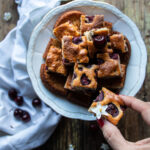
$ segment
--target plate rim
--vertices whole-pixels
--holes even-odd
[[[31,62],[33,54],[32,53],[33,48],[35,39],[38,34],[42,28],[49,20],[53,15],[53,13],[56,14],[59,9],[60,12],[66,10],[71,9],[71,7],[84,6],[88,6],[88,5],[92,6],[101,7],[108,10],[112,12],[116,15],[121,17],[124,21],[128,23],[132,29],[136,36],[140,38],[140,46],[142,49],[142,54],[144,58],[145,59],[141,59],[142,61],[140,68],[142,71],[140,70],[142,78],[138,83],[138,84],[130,94],[130,96],[135,96],[142,86],[145,78],[146,72],[147,56],[147,52],[146,47],[142,38],[139,30],[134,22],[127,16],[114,6],[105,2],[99,2],[88,0],[83,1],[81,0],[76,0],[78,1],[73,1],[68,3],[64,5],[58,6],[55,8],[46,13],[42,19],[35,27],[32,32],[29,43],[28,47],[27,58],[26,56],[27,62],[27,71],[29,75],[33,88],[39,97],[48,105],[54,110],[58,113],[64,116],[69,118],[85,120],[90,121],[95,120],[95,117],[89,116],[88,114],[84,114],[78,113],[80,115],[78,115],[74,113],[67,112],[66,110],[62,110],[57,107],[50,99],[45,100],[45,95],[42,94],[40,89],[37,84],[38,81],[36,79],[33,74],[33,71],[31,65],[32,64]]]

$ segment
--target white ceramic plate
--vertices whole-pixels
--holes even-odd
[[[53,37],[53,32],[52,32],[54,24],[57,18],[64,12],[68,10],[80,10],[89,15],[100,14],[104,14],[105,20],[113,23],[113,29],[117,31],[121,32],[129,39],[132,49],[131,56],[127,70],[125,85],[121,92],[121,94],[133,96],[138,92],[142,85],[145,77],[147,58],[147,54],[145,46],[138,29],[134,23],[125,15],[112,5],[105,3],[101,2],[87,1],[74,1],[64,5],[60,6],[48,12],[38,25],[34,29],[30,40],[27,58],[27,69],[33,85],[33,87],[40,98],[48,105],[57,112],[62,115],[71,118],[86,120],[95,120],[95,118],[92,114],[88,113],[87,108],[85,108],[70,102],[66,99],[55,95],[46,89],[43,85],[40,78],[40,67],[43,62],[42,56],[44,52],[50,37]]]

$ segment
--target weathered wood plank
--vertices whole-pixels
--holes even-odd
[[[1,0],[0,3],[0,41],[4,38],[9,31],[16,26],[16,23],[18,19],[17,6],[14,2],[15,1],[9,0]],[[3,18],[4,12],[11,12],[12,15],[12,19],[8,22],[4,21]]]

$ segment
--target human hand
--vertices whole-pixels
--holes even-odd
[[[103,121],[102,119],[99,121],[98,122],[102,130],[103,134],[105,138],[109,144],[113,149],[114,150],[150,150],[150,138],[145,139],[140,141],[135,142],[130,142],[124,139],[124,138],[118,128],[106,120]],[[126,106],[127,106],[139,112],[144,120],[149,126],[150,124],[150,102],[144,102],[140,100],[133,97],[120,95],[120,96],[124,102]]]

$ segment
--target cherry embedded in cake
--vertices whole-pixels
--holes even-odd
[[[97,85],[96,74],[95,70],[98,69],[98,65],[84,65],[78,64],[76,63],[74,67],[74,73],[76,76],[76,78],[73,78],[72,81],[71,85],[73,89],[80,90],[80,89],[83,90],[81,89],[86,90],[84,89],[88,90],[87,89],[95,90],[97,89]],[[80,69],[81,67],[82,69],[82,70]]]
[[[97,28],[102,28],[104,25],[104,15],[95,15],[93,16],[81,15],[81,28],[80,26],[81,32],[82,34],[87,31]]]
[[[70,65],[68,64],[72,65],[77,62],[80,63],[88,63],[89,61],[87,46],[87,44],[86,37],[84,36],[77,37],[69,36],[63,36],[62,41],[62,55],[64,60],[65,58],[68,62],[66,63],[64,62],[65,65]]]
[[[103,48],[106,44],[107,40],[106,42],[106,37],[101,35],[95,35],[94,37],[93,35],[94,46],[97,48]]]
[[[103,63],[99,63],[99,68],[97,72],[98,72],[98,78],[107,78],[120,77],[121,75],[121,68],[120,59],[118,54],[113,58],[112,59],[108,53],[105,53],[101,54],[97,54],[97,60],[101,60],[105,61]]]

